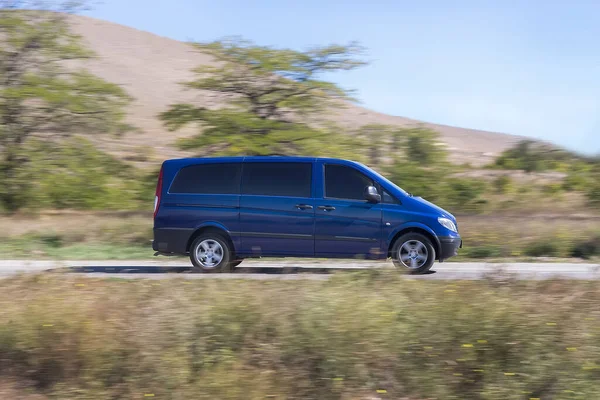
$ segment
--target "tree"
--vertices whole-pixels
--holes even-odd
[[[79,3],[69,2],[60,4],[31,1],[4,1],[0,11],[0,175],[3,183],[0,187],[0,203],[8,210],[19,209],[19,196],[31,183],[19,178],[18,171],[27,166],[31,159],[32,144],[41,142],[58,147],[66,137],[78,134],[91,134],[107,132],[121,133],[129,128],[124,122],[125,113],[124,107],[131,100],[122,89],[95,76],[80,68],[74,67],[76,61],[91,59],[94,55],[82,46],[79,37],[70,31],[66,14],[58,11],[76,11]]]
[[[511,177],[508,175],[503,174],[499,176],[493,181],[493,185],[495,190],[497,194],[505,194],[510,192],[512,188],[513,185]]]
[[[556,148],[553,146],[536,142],[532,140],[522,140],[513,147],[506,150],[497,158],[491,166],[492,168],[513,169],[519,169],[529,173],[551,170],[567,171],[571,170],[579,164],[585,164],[593,161],[582,156],[563,149]]]
[[[404,132],[406,136],[405,153],[408,161],[425,166],[430,166],[436,164],[444,164],[447,158],[447,153],[445,149],[439,141],[439,134],[435,131],[427,128],[417,127],[418,128],[406,129]]]
[[[590,173],[589,186],[586,193],[588,201],[590,206],[600,209],[600,163],[594,160]]]
[[[344,46],[334,45],[313,49],[305,52],[259,46],[240,39],[229,39],[205,44],[196,44],[196,48],[212,56],[216,64],[195,69],[196,79],[185,84],[188,88],[216,92],[222,96],[224,107],[216,110],[187,104],[175,104],[159,116],[170,130],[176,130],[190,123],[198,123],[202,129],[196,136],[181,141],[180,146],[185,149],[197,149],[210,148],[216,153],[229,155],[238,154],[258,155],[273,154],[316,154],[343,144],[341,137],[321,118],[326,111],[341,106],[343,101],[351,100],[348,92],[335,84],[319,79],[322,74],[355,69],[365,63],[356,58],[361,49],[355,44]]]
[[[378,124],[368,124],[357,129],[354,134],[368,153],[369,164],[377,166],[386,163],[410,162],[416,165],[430,166],[444,164],[447,159],[447,152],[439,141],[439,134],[435,131],[420,126],[416,127],[402,127]]]
[[[392,126],[376,124],[369,124],[361,127],[357,130],[356,135],[363,143],[363,147],[367,149],[368,153],[368,161],[370,165],[375,166],[380,165],[381,162],[384,155],[384,146],[387,140],[395,137],[394,133],[397,128]]]

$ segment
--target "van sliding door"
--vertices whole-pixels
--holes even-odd
[[[309,161],[305,162],[273,161],[267,162],[247,160],[243,164],[242,181],[242,195],[240,201],[240,231],[242,256],[314,256],[314,200],[311,196],[313,163]]]

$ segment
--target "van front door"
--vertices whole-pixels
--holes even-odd
[[[381,258],[382,225],[382,209],[381,204],[368,203],[364,198],[364,189],[368,186],[374,185],[373,180],[351,166],[328,163],[318,165],[317,169],[324,169],[324,193],[323,199],[316,199],[315,220],[315,255],[318,257]]]

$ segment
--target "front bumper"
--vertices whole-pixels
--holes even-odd
[[[454,256],[458,255],[458,251],[462,246],[462,240],[460,236],[454,237],[439,237],[441,250],[439,257],[440,262],[450,258]]]

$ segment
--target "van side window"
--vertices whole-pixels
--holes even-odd
[[[241,163],[219,164],[214,164],[201,164],[184,167],[180,170],[169,189],[169,193],[184,194],[240,194],[240,186]]]
[[[287,163],[245,163],[243,168],[242,189],[242,193],[248,195],[282,196],[293,197],[311,197],[312,169],[312,163]]]
[[[330,164],[325,166],[325,197],[328,198],[357,200],[364,200],[364,189],[374,184],[373,180],[355,169],[350,167],[339,165]]]
[[[400,204],[400,202],[394,197],[386,191],[382,189],[379,189],[383,191],[382,196],[382,202],[385,204]]]

